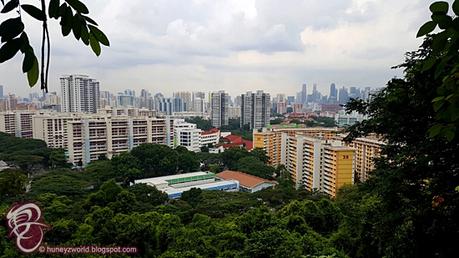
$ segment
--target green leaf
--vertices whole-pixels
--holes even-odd
[[[86,26],[82,26],[81,29],[81,38],[83,42],[85,45],[89,45],[89,35],[88,28]]]
[[[1,11],[1,13],[6,13],[14,9],[19,6],[19,0],[12,0],[10,1],[5,5]]]
[[[65,0],[69,5],[79,13],[88,14],[89,12],[88,8],[81,2],[78,0]]]
[[[448,12],[449,6],[448,2],[442,1],[439,1],[432,3],[429,8],[432,13],[441,13],[446,14]]]
[[[51,0],[49,4],[48,12],[50,17],[53,18],[57,19],[59,16],[59,12],[60,0]]]
[[[437,59],[434,57],[431,57],[427,58],[427,59],[423,61],[423,64],[422,71],[426,71],[432,68],[435,63],[437,62]]]
[[[436,112],[442,108],[445,102],[444,103],[444,99],[434,102],[433,103],[433,107],[435,112]]]
[[[433,21],[437,23],[441,30],[442,29],[447,29],[452,23],[452,19],[450,16],[443,14],[433,14],[431,17]]]
[[[432,103],[440,101],[445,99],[445,97],[444,96],[440,96],[435,98],[432,100]]]
[[[433,21],[429,21],[422,25],[417,34],[417,37],[421,37],[426,35],[434,30],[437,24]]]
[[[22,43],[20,49],[22,53],[24,53],[30,49],[32,49],[33,52],[32,46],[31,48],[28,37],[26,33],[24,32],[23,32],[20,37],[21,43]]]
[[[91,32],[97,40],[101,43],[106,46],[110,46],[109,40],[108,39],[104,33],[96,27],[91,25],[88,25],[89,28]]]
[[[0,24],[0,32],[1,42],[5,42],[14,38],[20,34],[24,29],[24,25],[19,16],[16,18],[12,18],[7,20]]]
[[[19,50],[21,45],[21,40],[18,38],[16,38],[5,43],[0,49],[0,63],[2,63],[14,57]]]
[[[71,27],[66,26],[62,25],[61,26],[61,30],[62,34],[64,37],[69,35],[71,31]]]
[[[74,18],[73,16],[72,29],[73,33],[76,39],[79,40],[81,36],[81,29],[82,25],[80,20],[78,16],[80,14],[75,14]]]
[[[459,1],[457,0],[455,0],[452,5],[453,12],[458,16],[459,16]]]
[[[43,10],[41,10],[33,5],[23,4],[21,6],[22,9],[34,18],[38,20],[43,21],[46,19],[46,16]]]
[[[101,50],[99,42],[91,33],[89,36],[90,45],[93,51],[96,55],[97,56],[99,56],[101,52]]]
[[[439,135],[444,126],[440,124],[437,124],[433,126],[428,130],[429,134],[430,137],[434,137],[438,135]]]
[[[36,57],[33,51],[34,50],[28,50],[30,51],[26,51],[24,57],[22,67],[22,71],[25,73],[31,70],[33,66],[34,62],[36,59]]]
[[[39,75],[39,70],[38,61],[36,57],[34,56],[33,64],[31,69],[27,72],[27,76],[30,88],[31,87],[32,87],[37,83]]]
[[[94,20],[87,16],[83,15],[82,16],[87,22],[92,24],[98,26],[98,25]]]
[[[452,141],[454,139],[455,135],[455,133],[453,129],[449,127],[447,128],[444,130],[443,130],[442,134],[444,134],[448,141]]]

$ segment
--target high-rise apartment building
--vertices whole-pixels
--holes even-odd
[[[75,121],[68,121],[68,146],[69,162],[76,164],[87,164],[92,161],[97,160],[101,155],[110,158],[123,152],[128,151],[137,146],[144,143],[150,143],[163,144],[171,146],[171,140],[173,136],[173,124],[169,118],[159,118],[139,117],[95,115],[93,116],[87,116]]]
[[[33,133],[33,138],[42,140],[46,143],[48,147],[53,148],[58,148],[67,149],[68,145],[68,133],[67,135],[68,123],[70,121],[76,121],[81,120],[81,114],[75,113],[47,113],[37,114],[32,117]]]
[[[281,156],[282,152],[281,148],[286,147],[282,145],[282,135],[285,134],[289,136],[293,136],[300,135],[304,136],[324,139],[328,140],[335,139],[339,132],[339,128],[324,128],[320,127],[306,128],[293,128],[276,127],[269,129],[264,128],[261,130],[253,130],[253,140],[254,148],[261,148],[265,150],[269,159],[269,164],[274,166],[282,164]]]
[[[271,108],[270,99],[270,94],[262,91],[258,91],[255,93],[249,92],[241,95],[241,127],[248,124],[250,129],[260,129],[269,125]]]
[[[37,112],[33,111],[9,111],[5,112],[0,112],[0,132],[4,132],[17,137],[24,138],[32,138],[33,133],[32,132],[32,116]]]
[[[375,137],[369,137],[362,138],[364,137],[354,139],[353,141],[347,144],[351,148],[355,149],[355,158],[354,162],[355,166],[355,171],[357,178],[361,183],[367,180],[371,172],[375,167],[375,158],[380,157],[382,148],[385,144],[384,142]]]
[[[223,91],[217,91],[219,92],[215,92],[211,93],[211,118],[212,126],[219,128],[224,125],[228,125],[228,106],[229,108],[228,99],[229,99],[228,94]]]
[[[99,100],[100,102],[100,95],[99,82],[84,75],[68,75],[60,78],[61,90],[62,112],[75,112],[96,113],[98,108],[100,107]]]
[[[3,98],[4,94],[3,96],[4,92],[4,86],[2,85],[0,85],[0,98]]]
[[[296,188],[303,188],[310,191],[317,190],[328,194],[334,197],[338,189],[345,184],[353,184],[353,161],[354,149],[344,146],[343,142],[334,140],[327,140],[300,135],[287,135],[287,133],[283,133],[282,138],[282,147],[281,160],[289,172],[292,180],[295,184]]]

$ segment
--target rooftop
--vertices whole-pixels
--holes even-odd
[[[201,133],[203,135],[212,134],[220,132],[221,131],[217,128],[211,128],[210,130],[204,131]]]
[[[245,173],[239,171],[235,171],[227,170],[217,174],[217,178],[218,177],[225,180],[235,180],[239,181],[240,185],[245,187],[248,188],[253,188],[260,184],[264,183],[268,183],[277,184],[277,182],[272,180],[269,180],[255,176]]]

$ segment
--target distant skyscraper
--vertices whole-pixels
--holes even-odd
[[[128,89],[123,92],[119,92],[117,97],[116,98],[116,106],[119,107],[137,107],[139,103],[139,99],[135,97],[135,92],[132,90],[131,90]]]
[[[307,104],[308,100],[307,95],[308,97],[307,92],[307,86],[305,82],[302,86],[301,97],[300,103],[304,104],[303,105]]]
[[[360,93],[360,89],[356,87],[350,87],[349,96],[349,98],[355,98],[353,99],[361,98]]]
[[[215,92],[211,93],[211,116],[212,126],[219,128],[220,127],[224,125],[228,125],[228,94],[223,91],[218,91],[220,92]]]
[[[347,88],[343,87],[339,90],[339,103],[342,104],[346,104],[349,100],[349,96]]]
[[[239,95],[235,97],[234,102],[234,106],[236,107],[240,107],[241,105],[242,100],[241,99],[241,95],[240,97]]]
[[[183,102],[181,98],[177,97],[172,97],[174,98],[163,98],[159,99],[159,111],[167,115],[171,115],[175,112],[181,112],[185,111],[185,107]]]
[[[189,92],[174,92],[173,95],[174,98],[181,98],[184,106],[185,107],[184,111],[191,111],[192,107],[192,94]],[[177,112],[179,111],[174,111]]]
[[[338,91],[337,91],[335,83],[332,83],[330,86],[330,90],[329,97],[328,99],[329,103],[337,103],[338,97]]]
[[[241,128],[245,125],[249,125],[250,129],[260,129],[269,125],[270,117],[271,104],[270,103],[270,93],[264,93],[260,90],[255,93],[249,92],[241,95]]]
[[[293,96],[288,96],[287,99],[287,104],[290,105],[294,103],[295,101],[295,97]]]
[[[4,90],[4,89],[3,85],[0,85],[0,98],[3,98]]]
[[[317,84],[313,84],[313,90],[311,96],[310,94],[311,98],[312,99],[308,99],[309,102],[319,103],[320,102],[322,97],[320,92],[317,89]]]
[[[133,90],[127,89],[124,91],[124,95],[129,96],[135,97],[135,91]]]
[[[100,97],[99,82],[94,79],[92,79],[85,75],[71,75],[67,76],[60,77],[61,90],[62,110],[64,112],[83,112],[96,113],[99,107]]]
[[[190,108],[190,111],[201,112],[205,112],[206,94],[205,92],[193,92],[192,95],[192,100]]]
[[[144,89],[142,89],[139,101],[139,107],[141,108],[145,108],[151,110],[155,109],[154,108],[154,103],[153,99],[148,91]]]

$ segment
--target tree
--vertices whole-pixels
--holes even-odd
[[[458,27],[459,19],[459,1],[455,0],[452,4],[452,11],[457,16],[452,16],[448,14],[449,8],[449,3],[444,1],[433,2],[429,8],[432,14],[431,19],[421,26],[416,37],[422,37],[432,32],[438,27],[440,32],[428,35],[432,43],[429,46],[429,50],[426,55],[420,63],[422,71],[436,71],[432,76],[441,83],[436,87],[436,93],[432,99],[433,108],[435,112],[435,121],[429,130],[429,135],[433,137],[437,136],[446,138],[450,141],[456,137],[458,126],[459,128],[459,89],[458,85],[459,79],[459,53],[457,50],[459,47],[459,31]]]
[[[173,149],[169,147],[164,145],[154,144],[143,144],[134,148],[133,148],[130,154],[139,161],[140,167],[144,172],[143,176],[145,177],[160,176],[173,174],[177,171],[178,167],[178,163],[179,157],[177,152]]]
[[[192,118],[187,118],[186,121],[187,122],[191,123],[196,124],[197,128],[198,128],[205,131],[209,130],[213,127],[210,120],[206,119],[204,119],[201,117],[190,117]]]
[[[252,156],[248,156],[250,157],[244,157],[238,160],[237,165],[237,169],[244,172],[260,177],[268,179],[272,179],[275,171],[276,170],[272,167],[263,163],[263,162]]]
[[[134,156],[130,153],[126,152],[114,157],[113,157],[111,162],[113,169],[116,174],[117,178],[126,185],[133,181],[134,179],[144,177],[145,175],[141,169],[140,161]]]
[[[202,190],[198,188],[191,188],[191,189],[182,193],[181,199],[184,201],[188,202],[192,207],[196,207],[198,203],[202,200],[202,195],[201,197],[202,191]]]
[[[256,148],[252,150],[251,149],[250,155],[254,157],[266,164],[268,163],[269,159],[269,157],[267,155],[265,150],[261,148]]]
[[[109,40],[101,30],[97,28],[98,24],[94,20],[87,16],[89,12],[88,8],[78,0],[66,0],[60,5],[60,0],[49,0],[47,9],[47,1],[40,0],[40,6],[26,4],[22,4],[17,0],[10,0],[6,2],[2,0],[3,8],[0,13],[19,14],[0,23],[0,34],[2,45],[0,49],[0,64],[13,58],[20,50],[24,55],[22,66],[22,71],[27,74],[28,81],[30,86],[34,86],[38,80],[40,71],[41,85],[41,89],[48,91],[48,74],[50,58],[50,40],[48,28],[48,19],[53,19],[60,20],[60,24],[63,37],[68,36],[72,31],[75,38],[82,41],[86,45],[90,45],[95,54],[99,56],[101,51],[100,44],[110,46]],[[25,28],[22,15],[26,13],[42,23],[41,59],[40,66],[27,34],[24,29]]]
[[[27,181],[27,176],[24,171],[12,169],[8,169],[0,172],[0,194],[1,198],[14,196],[25,193]]]
[[[248,151],[246,149],[236,148],[231,148],[227,150],[220,154],[223,164],[229,169],[233,169],[233,170],[237,169],[237,164],[238,160],[249,155]]]
[[[383,150],[381,159],[377,161],[373,177],[367,182],[360,185],[362,196],[371,199],[375,198],[379,199],[360,218],[375,218],[368,221],[357,220],[347,224],[351,228],[348,232],[362,232],[359,238],[368,240],[360,243],[354,256],[359,257],[368,256],[369,250],[376,250],[376,256],[397,257],[435,256],[440,257],[454,256],[457,251],[457,246],[452,239],[458,239],[458,222],[455,218],[459,216],[458,206],[459,194],[455,189],[459,184],[458,170],[459,166],[459,141],[454,132],[455,121],[452,116],[456,107],[457,78],[453,83],[450,79],[456,75],[459,62],[457,49],[458,35],[457,27],[458,17],[452,18],[447,15],[448,7],[447,2],[436,2],[430,6],[433,21],[421,27],[419,35],[424,35],[432,31],[437,25],[445,31],[427,37],[418,51],[407,54],[407,61],[398,67],[404,68],[404,78],[394,79],[388,82],[387,87],[374,95],[371,100],[354,100],[347,104],[347,112],[358,111],[370,118],[351,127],[348,139],[372,133],[380,135],[387,143]],[[447,100],[439,102],[438,95],[449,94]],[[457,14],[459,1],[455,0],[452,9]],[[371,228],[372,234],[364,234],[362,229]]]
[[[146,211],[158,205],[165,203],[168,199],[168,198],[167,194],[156,189],[155,187],[144,184],[136,184],[129,187],[129,191],[134,194],[136,199],[141,203],[142,209]]]

